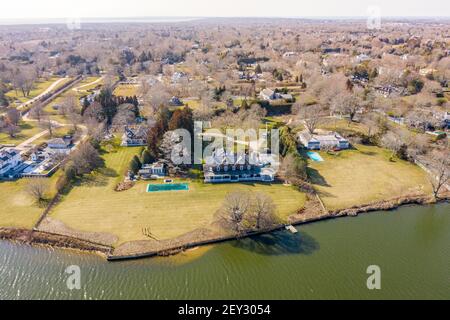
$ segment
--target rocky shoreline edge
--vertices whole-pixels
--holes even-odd
[[[157,247],[149,246],[121,246],[117,248],[108,245],[97,243],[88,240],[37,230],[30,230],[22,228],[14,228],[0,227],[0,240],[6,240],[21,244],[25,244],[58,248],[98,254],[109,261],[114,261],[136,259],[160,256],[167,256],[176,254],[192,248],[220,243],[237,239],[235,235],[221,235],[207,230],[203,230],[194,235],[197,238],[187,237],[190,240],[185,242],[182,236],[180,240],[159,242]],[[356,216],[362,213],[377,211],[390,211],[408,205],[423,205],[448,202],[450,198],[447,194],[446,197],[437,202],[426,196],[401,197],[389,200],[375,202],[371,204],[356,206],[341,210],[326,212],[320,212],[306,208],[301,212],[289,217],[289,223],[287,224],[281,224],[268,229],[255,232],[247,232],[239,238],[251,237],[284,229],[286,225],[290,224],[294,226],[342,217]],[[146,244],[149,241],[136,241],[136,243]]]

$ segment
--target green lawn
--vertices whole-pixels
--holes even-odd
[[[19,125],[20,128],[20,132],[15,135],[15,137],[11,138],[7,133],[1,132],[0,133],[0,145],[3,144],[12,144],[17,145],[25,141],[35,135],[45,130],[45,129],[41,128],[34,122],[21,122]]]
[[[77,99],[78,106],[81,108],[80,99],[88,94],[89,94],[88,90],[92,90],[99,86],[103,85],[101,81],[92,85],[88,85],[100,78],[101,77],[88,77],[77,83],[73,88],[71,88],[63,92],[45,107],[44,110],[46,113],[51,115],[52,119],[63,123],[67,123],[67,120],[63,121],[59,121],[59,120],[53,117],[59,115],[60,111],[55,109],[52,107],[56,105],[60,106],[63,103],[64,99],[70,95],[74,95]],[[75,88],[80,88],[80,91],[72,90]]]
[[[215,213],[220,206],[226,194],[233,191],[244,190],[264,192],[272,196],[277,206],[279,216],[285,218],[304,206],[306,196],[290,187],[279,184],[234,184],[206,185],[201,182],[189,182],[190,191],[181,191],[146,193],[147,182],[140,182],[131,189],[123,192],[114,192],[114,187],[121,178],[121,174],[125,171],[130,160],[139,148],[121,148],[116,152],[105,155],[107,170],[102,174],[92,175],[88,180],[73,188],[60,204],[51,212],[51,217],[61,221],[71,228],[87,232],[99,232],[113,234],[119,237],[118,245],[128,241],[148,239],[142,235],[142,228],[149,228],[154,235],[160,239],[170,239],[202,227],[208,227],[213,220]]]
[[[41,137],[34,141],[33,142],[32,144],[36,145],[40,145],[42,143],[46,142],[51,139],[56,138],[61,138],[65,136],[66,135],[73,134],[73,127],[71,126],[64,126],[53,129],[52,135],[51,137],[49,133]]]
[[[139,86],[137,85],[119,84],[114,91],[114,95],[118,96],[127,97],[137,96],[138,94],[138,90]]]
[[[360,123],[352,122],[347,119],[327,118],[320,123],[318,127],[321,129],[332,131],[336,131],[345,136],[355,133],[364,134],[368,133],[367,127]]]
[[[30,91],[30,95],[26,97],[25,98],[20,90],[16,91],[14,90],[9,91],[6,95],[8,97],[14,100],[18,100],[23,103],[26,102],[31,99],[34,98],[42,93],[51,86],[54,82],[58,80],[59,78],[54,77],[47,80],[40,80],[35,83],[34,88]],[[63,85],[66,81],[62,81],[59,86]],[[68,81],[70,80],[69,78]]]
[[[71,89],[64,92],[51,101],[50,103],[45,106],[44,110],[47,114],[52,115],[59,115],[60,113],[59,109],[54,109],[53,106],[58,105],[56,106],[61,106],[64,101],[65,98],[70,95],[74,95],[77,99],[77,103],[80,108],[81,108],[80,101],[79,103],[79,98],[81,95]]]
[[[96,83],[92,84],[94,82],[101,78],[100,77],[92,76],[91,77],[87,77],[81,81],[77,84],[76,84],[75,88],[79,88],[80,91],[88,92],[87,91],[96,89],[97,87],[102,85],[104,81],[100,81]]]
[[[16,181],[10,182],[0,181],[0,202],[1,206],[0,213],[0,227],[12,227],[29,228],[33,227],[44,210],[45,208],[35,203],[33,199],[26,193],[26,187],[29,179],[21,179]],[[52,187],[58,177],[58,173],[48,180]],[[49,197],[53,196],[55,194],[55,190],[51,190]]]
[[[200,107],[200,100],[196,99],[192,99],[188,100],[182,99],[182,101],[184,104],[189,106],[189,108],[194,109],[196,109]]]
[[[320,152],[324,162],[309,162],[309,174],[327,209],[332,210],[342,209],[353,206],[366,204],[418,192],[431,193],[431,187],[425,172],[417,166],[402,160],[389,161],[390,151],[376,147],[357,145],[357,150],[342,151],[336,156]]]

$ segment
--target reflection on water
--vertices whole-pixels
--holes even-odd
[[[237,248],[263,255],[268,255],[272,256],[283,255],[298,254],[309,255],[320,248],[319,243],[305,231],[294,234],[283,231],[249,238],[241,239],[233,242],[232,245]]]
[[[394,211],[368,214],[357,217],[323,221],[298,227],[299,233],[295,235],[283,230],[275,233],[192,250],[174,257],[137,260],[110,263],[95,255],[78,253],[64,250],[40,248],[0,241],[0,299],[318,299],[340,299],[344,298],[363,299],[386,298],[448,299],[450,295],[450,245],[450,204],[435,206],[407,207]],[[373,264],[380,265],[382,274],[382,290],[368,290],[366,286],[366,268]],[[66,268],[72,265],[81,266],[82,290],[68,290]]]

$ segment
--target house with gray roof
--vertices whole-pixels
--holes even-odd
[[[333,132],[325,132],[321,131],[316,134],[312,134],[307,130],[298,133],[298,140],[306,149],[310,150],[333,149],[339,149],[341,150],[350,148],[350,144],[348,140],[342,137],[339,133]]]
[[[205,158],[205,164],[203,165],[204,179],[205,183],[247,182],[255,181],[266,182],[271,182],[275,180],[276,171],[272,168],[268,157],[260,157],[259,153],[253,152],[250,154],[244,154],[240,155],[229,152],[223,149],[216,149],[211,156]]]
[[[293,100],[293,96],[290,94],[283,94],[273,90],[266,88],[267,89],[263,89],[260,93],[260,99],[268,101],[281,100],[283,99],[289,101]]]

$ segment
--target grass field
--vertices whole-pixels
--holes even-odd
[[[123,84],[119,84],[114,91],[114,95],[118,96],[127,97],[137,96],[139,87],[138,85],[131,85]]]
[[[368,129],[364,125],[356,122],[352,122],[347,119],[327,118],[317,126],[321,129],[332,131],[336,131],[345,136],[353,133],[368,134]]]
[[[77,99],[78,106],[81,108],[80,99],[88,94],[88,90],[92,90],[97,87],[102,85],[101,81],[97,83],[91,85],[91,83],[99,79],[101,77],[87,77],[75,85],[74,88],[69,88],[71,89],[65,91],[57,97],[44,108],[44,111],[48,114],[52,116],[51,118],[59,122],[65,123],[68,121],[60,121],[53,117],[59,115],[59,111],[52,107],[56,105],[61,106],[65,98],[73,94]],[[75,88],[80,88],[79,91],[73,90]]]
[[[40,128],[35,122],[22,122],[19,124],[20,130],[20,132],[16,134],[16,136],[12,138],[6,133],[2,132],[0,132],[0,145],[3,144],[12,144],[17,145],[25,141],[35,135],[45,130],[45,129]]]
[[[45,208],[35,203],[33,199],[26,193],[26,187],[29,179],[20,179],[20,180],[9,182],[0,181],[0,202],[1,206],[0,213],[0,227],[12,227],[29,228],[33,227],[44,210]],[[53,196],[56,192],[54,189],[54,183],[58,177],[58,173],[48,180],[52,187],[48,197]]]
[[[189,108],[194,109],[196,109],[200,107],[200,100],[196,99],[192,99],[186,100],[187,99],[182,99],[182,101],[184,104],[189,106]]]
[[[148,240],[142,233],[142,228],[149,228],[154,235],[160,239],[168,239],[176,237],[201,227],[207,227],[213,220],[214,214],[220,206],[226,194],[232,191],[243,190],[264,192],[272,196],[277,206],[279,216],[284,218],[302,208],[305,202],[305,195],[291,188],[280,184],[234,184],[206,185],[201,182],[188,182],[190,191],[182,191],[146,193],[147,182],[140,182],[131,189],[123,192],[117,192],[113,190],[116,184],[121,178],[121,174],[126,171],[129,162],[138,149],[134,148],[121,148],[116,152],[104,155],[107,168],[104,173],[91,176],[88,180],[73,188],[60,204],[51,212],[51,217],[61,221],[71,228],[82,231],[91,232],[100,232],[113,234],[119,237],[118,245],[124,242],[136,240]]]
[[[431,187],[426,174],[422,169],[408,162],[401,160],[389,161],[390,151],[375,147],[357,145],[357,150],[349,150],[340,152],[338,157],[321,152],[320,153],[325,162],[316,162],[310,161],[309,168],[309,174],[327,209],[332,210],[342,209],[356,205],[368,204],[374,201],[393,198],[415,192],[431,193]]]
[[[51,78],[47,80],[41,80],[36,82],[33,89],[30,91],[30,95],[26,97],[25,98],[20,90],[17,91],[13,90],[9,91],[6,95],[8,97],[12,99],[13,100],[18,100],[22,103],[26,102],[31,99],[34,98],[42,93],[47,89],[56,81],[60,78]],[[63,85],[66,81],[62,81],[59,85],[59,86]],[[68,82],[71,79],[67,79]]]
[[[47,134],[32,142],[34,143],[31,143],[35,145],[39,145],[42,143],[46,142],[51,139],[56,138],[61,138],[65,136],[66,135],[73,134],[73,127],[71,126],[60,126],[62,127],[54,128],[51,137],[50,134]]]
[[[101,78],[100,77],[92,76],[91,77],[87,77],[81,81],[77,84],[76,84],[75,88],[79,88],[79,91],[83,91],[86,92],[90,90],[94,90],[95,89],[103,84],[103,81],[98,81],[100,82],[94,83],[94,82]]]

